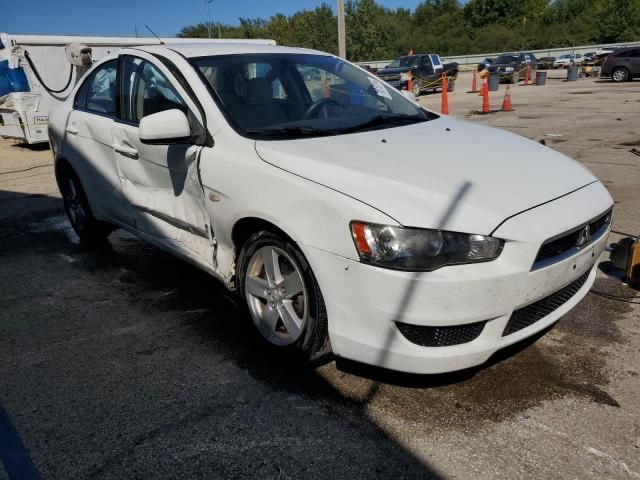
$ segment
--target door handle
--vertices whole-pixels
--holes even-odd
[[[135,148],[117,144],[114,145],[114,150],[119,153],[125,156],[133,158],[137,158],[138,156],[138,152]]]
[[[66,129],[65,129],[67,133],[74,135],[78,134],[79,132],[78,127],[74,124],[69,124],[71,125],[67,125]]]

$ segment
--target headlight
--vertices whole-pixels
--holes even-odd
[[[514,70],[514,68],[512,67],[506,67],[505,70],[507,72],[513,72]]]
[[[410,72],[400,73],[400,80],[403,81],[408,81],[410,76]]]
[[[362,262],[386,268],[413,271],[431,271],[447,265],[489,261],[498,257],[502,250],[505,241],[490,236],[466,234],[437,230],[397,227],[353,221],[350,226],[355,245]]]

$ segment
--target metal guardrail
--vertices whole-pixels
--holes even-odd
[[[552,48],[533,50],[524,50],[528,53],[533,53],[537,58],[548,57],[556,57],[563,54],[583,54],[596,51],[603,48],[610,47],[615,47],[640,46],[640,41],[636,42],[632,42],[607,44],[599,44]],[[491,53],[472,54],[457,56],[442,56],[443,62],[447,63],[452,62],[456,62],[462,67],[471,67],[476,65],[486,58],[494,58],[506,52],[495,52]],[[374,60],[372,61],[355,62],[360,65],[368,65],[373,68],[384,68],[393,60]]]

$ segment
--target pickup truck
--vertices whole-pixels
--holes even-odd
[[[453,91],[455,87],[455,82],[458,72],[458,63],[443,64],[439,55],[435,54],[415,54],[398,58],[393,61],[386,67],[377,72],[378,77],[399,90],[407,90],[409,77],[410,73],[413,79],[412,84],[412,91],[417,97],[424,91],[430,90],[435,91],[442,86],[442,73],[446,71],[448,78],[452,80],[448,84],[447,91]]]

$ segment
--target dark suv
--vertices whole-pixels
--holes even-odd
[[[501,82],[517,83],[520,79],[524,79],[527,73],[526,66],[530,64],[529,76],[529,80],[533,80],[533,68],[537,60],[535,56],[531,53],[507,53],[495,58],[492,63],[487,66],[491,74],[499,74]]]
[[[602,66],[601,76],[610,77],[615,82],[620,82],[631,81],[633,78],[640,77],[640,47],[631,47],[617,50],[606,57]]]

